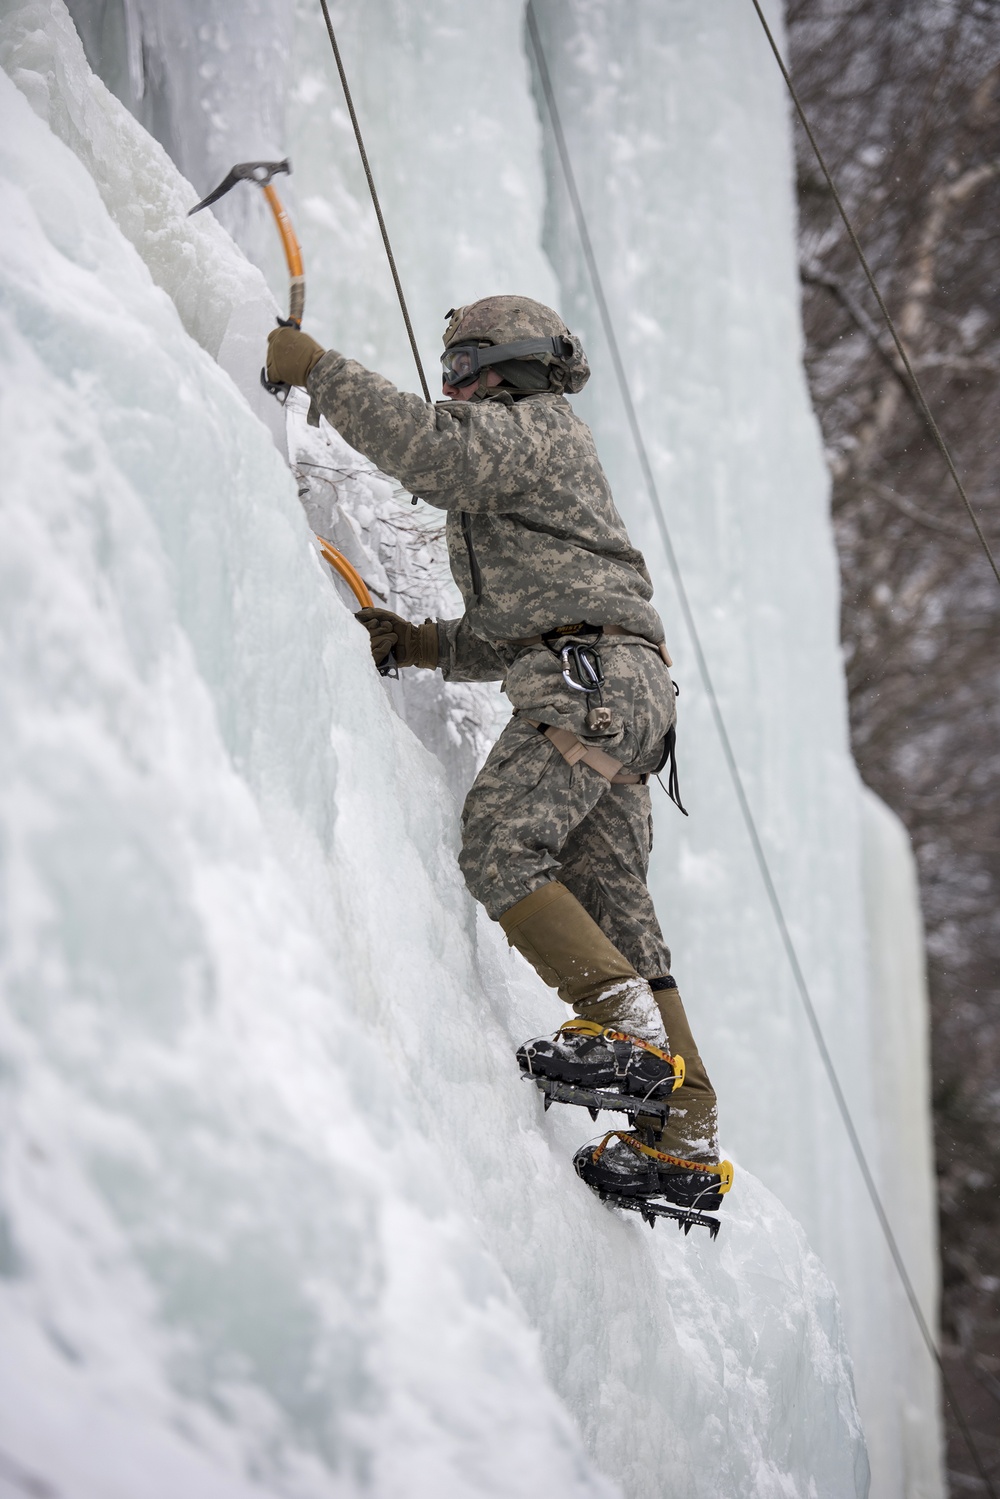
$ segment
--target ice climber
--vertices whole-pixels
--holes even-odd
[[[552,310],[524,296],[493,296],[449,313],[442,359],[444,401],[433,406],[290,326],[269,335],[268,377],[306,388],[319,410],[353,447],[432,506],[446,511],[450,565],[466,606],[462,618],[412,623],[381,607],[361,611],[377,664],[393,651],[397,665],[440,671],[450,681],[502,681],[514,711],[465,799],[460,864],[469,889],[522,955],[576,1013],[554,1036],[525,1043],[518,1062],[565,1102],[588,1101],[573,1088],[627,1099],[634,1126],[576,1154],[577,1171],[600,1194],[711,1209],[721,1205],[716,1096],[694,1042],[646,883],[652,833],[648,777],[664,765],[677,713],[662,624],[650,601],[653,587],[643,557],[631,544],[597,455],[592,434],[565,397],[583,388],[590,371],[582,346]]]

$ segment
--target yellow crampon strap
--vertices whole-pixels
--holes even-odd
[[[581,1017],[576,1017],[565,1022],[559,1028],[559,1032],[570,1031],[580,1034],[596,1036],[604,1036],[611,1041],[627,1040],[639,1049],[647,1051],[671,1065],[674,1071],[674,1079],[671,1091],[677,1091],[684,1083],[686,1072],[684,1060],[680,1055],[672,1055],[654,1044],[621,1030],[601,1026],[598,1022],[589,1021]]]
[[[644,1144],[635,1135],[625,1131],[615,1130],[607,1133],[591,1155],[596,1165],[611,1139],[618,1138],[633,1152],[676,1167],[701,1173],[716,1175],[721,1179],[718,1188],[720,1194],[728,1193],[732,1185],[735,1170],[732,1163],[726,1160],[714,1165],[705,1163],[693,1162],[667,1154]]]

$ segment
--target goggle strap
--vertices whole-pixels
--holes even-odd
[[[546,353],[562,358],[568,355],[568,341],[561,337],[554,337],[546,339],[530,339],[499,346],[488,346],[478,350],[480,366],[533,355]]]
[[[562,336],[543,339],[527,339],[504,345],[479,347],[459,344],[445,351],[441,361],[446,366],[451,355],[461,350],[471,356],[472,366],[470,373],[478,372],[482,367],[510,360],[540,354],[546,354],[562,359],[567,358],[572,351],[570,340]]]

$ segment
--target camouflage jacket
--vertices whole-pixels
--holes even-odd
[[[513,402],[508,398],[430,405],[335,351],[328,351],[311,370],[307,388],[320,410],[349,443],[425,502],[448,512],[447,535],[451,568],[467,610],[460,621],[439,621],[442,670],[453,679],[500,679],[506,672],[504,642],[541,633],[566,623],[617,624],[656,644],[664,639],[660,618],[650,603],[652,584],[641,553],[631,545],[597,455],[592,435],[563,396],[543,393]]]

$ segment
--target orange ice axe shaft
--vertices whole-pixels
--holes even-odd
[[[362,609],[373,607],[373,600],[367,587],[360,575],[347,558],[333,547],[331,543],[317,534],[320,551],[324,559],[350,587]]]
[[[221,183],[189,212],[189,216],[218,201],[241,181],[249,181],[261,187],[271,209],[283,246],[290,279],[290,298],[288,319],[278,319],[279,325],[301,328],[305,299],[305,281],[301,250],[291,222],[272,184],[273,177],[280,173],[290,174],[290,163],[287,158],[276,162],[259,161],[242,163],[234,166]],[[288,386],[280,382],[269,382],[263,370],[260,383],[272,394],[287,398]]]

